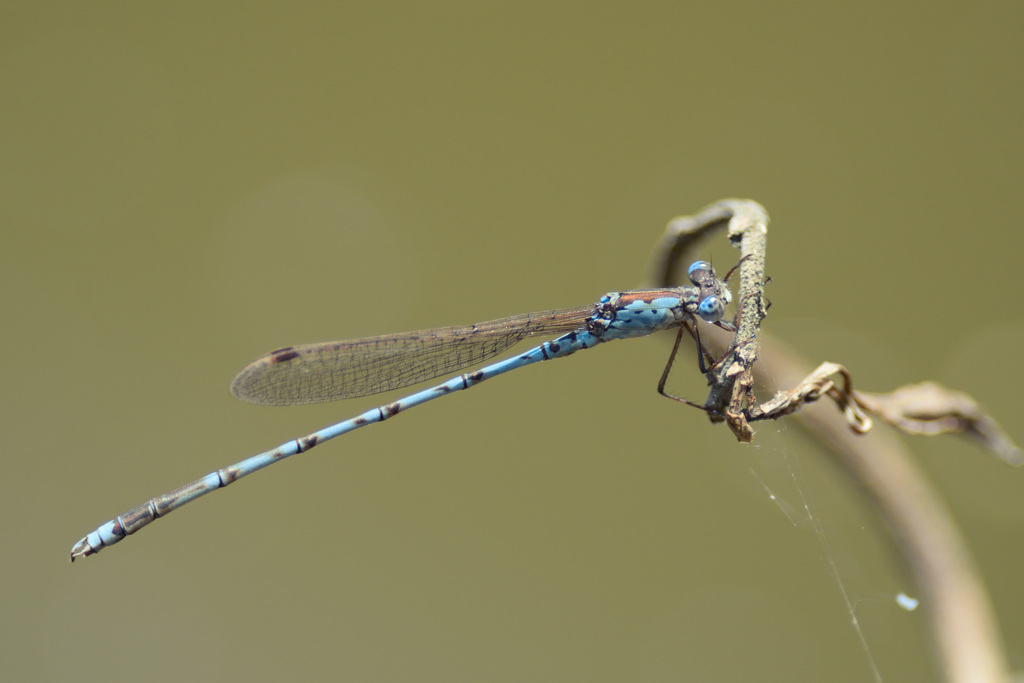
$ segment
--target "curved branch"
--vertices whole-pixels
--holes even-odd
[[[855,479],[883,520],[920,593],[938,665],[948,682],[1009,681],[1010,675],[991,604],[968,549],[944,503],[913,462],[906,448],[889,434],[877,433],[867,438],[856,435],[838,412],[821,408],[794,413],[799,425],[832,454],[837,465]],[[674,219],[659,242],[651,265],[655,286],[671,286],[676,280],[675,270],[680,263],[688,263],[697,241],[734,222],[763,226],[762,239],[768,223],[767,211],[751,200],[726,200],[710,205],[693,216]],[[751,383],[754,378],[760,387],[772,392],[800,385],[811,368],[780,342],[761,334],[762,362],[739,368],[737,385],[731,388],[730,410],[736,407],[737,396],[745,393],[747,411],[753,406]],[[738,359],[737,342],[718,330],[712,330],[703,336],[719,354],[730,348]],[[761,269],[753,281],[741,281],[741,297],[756,296],[764,282],[763,269],[764,244],[761,240]],[[1010,462],[1021,452],[1008,442],[1003,456]],[[712,395],[725,384],[719,377],[714,379]],[[746,333],[752,341],[757,333],[756,325]],[[742,442],[742,437],[729,414],[730,424]],[[764,314],[758,297],[755,316]]]

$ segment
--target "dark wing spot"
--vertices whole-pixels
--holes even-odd
[[[269,354],[271,363],[276,364],[284,363],[298,357],[299,355],[294,349],[293,347],[286,347],[274,351]]]

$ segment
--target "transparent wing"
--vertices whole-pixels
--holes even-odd
[[[294,405],[318,403],[365,396],[405,387],[456,372],[489,359],[528,337],[539,335],[557,336],[578,328],[594,313],[594,306],[581,307],[512,316],[462,327],[443,327],[353,340],[286,347],[269,352],[247,365],[231,383],[231,393],[241,400],[262,405]]]

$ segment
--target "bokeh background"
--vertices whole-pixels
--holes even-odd
[[[0,231],[0,303],[3,313],[0,654],[5,680],[679,681],[817,680],[933,680],[921,613],[900,610],[893,596],[914,590],[871,511],[816,447],[788,423],[760,426],[755,447],[743,447],[697,412],[654,393],[672,335],[616,344],[519,372],[340,439],[199,502],[97,556],[69,566],[70,544],[102,522],[151,496],[402,394],[315,407],[270,410],[235,402],[226,389],[235,372],[259,353],[287,344],[379,334],[592,302],[606,291],[639,286],[654,242],[669,219],[728,196],[757,198],[773,216],[768,255],[772,308],[766,326],[809,356],[845,363],[867,390],[931,378],[974,394],[1019,442],[1024,322],[1020,313],[1024,33],[1021,3],[609,3],[451,2],[427,3],[8,5],[0,22]],[[968,537],[992,596],[1014,664],[1024,668],[1024,476],[956,438],[907,440]],[[675,391],[701,401],[702,385],[687,357],[672,376]],[[705,252],[720,265],[736,258],[722,238]]]

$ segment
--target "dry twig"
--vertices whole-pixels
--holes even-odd
[[[764,261],[768,221],[767,213],[756,201],[732,199],[714,203],[692,216],[671,221],[652,259],[654,285],[671,286],[677,265],[688,262],[697,241],[728,225],[730,243],[743,249],[739,317],[735,336],[730,342],[714,330],[703,335],[719,353],[731,354],[709,378],[711,388],[705,406],[714,421],[727,421],[739,442],[749,442],[754,437],[749,422],[791,415],[835,457],[838,464],[858,481],[889,529],[895,544],[913,576],[925,604],[938,665],[948,681],[959,683],[969,681],[1006,682],[1010,675],[989,600],[965,544],[945,506],[899,443],[876,433],[871,439],[859,438],[873,426],[869,414],[912,435],[964,434],[1011,465],[1024,463],[1024,454],[971,397],[930,382],[902,387],[886,395],[854,391],[850,372],[840,364],[825,362],[811,373],[781,344],[758,334],[766,309],[763,305]],[[839,406],[843,419],[803,408],[825,396]],[[777,392],[774,398],[758,406],[753,394],[754,378],[762,386]],[[766,348],[760,363],[755,365],[759,341]],[[772,378],[793,389],[772,387]]]

